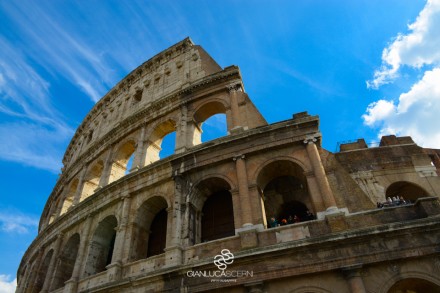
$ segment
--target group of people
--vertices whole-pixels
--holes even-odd
[[[269,219],[269,227],[273,228],[274,227],[282,226],[306,221],[314,220],[315,218],[314,214],[307,210],[305,214],[301,219],[297,214],[291,215],[290,215],[286,218],[284,218],[278,219],[274,216]]]
[[[387,197],[387,198],[386,202],[380,203],[382,202],[377,202],[377,208],[389,207],[394,206],[403,205],[411,203],[411,202],[406,200],[401,196],[394,196],[392,197]]]

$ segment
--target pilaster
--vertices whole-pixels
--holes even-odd
[[[53,256],[52,254],[52,256],[44,282],[42,290],[39,292],[44,293],[48,292],[52,284],[53,278],[54,270],[56,266],[56,263],[59,259],[59,252],[62,241],[64,237],[64,233],[59,233],[54,246]]]
[[[306,144],[306,148],[308,156],[312,165],[314,174],[316,178],[316,181],[320,191],[324,205],[327,211],[329,211],[337,209],[335,200],[331,189],[320,157],[319,152],[315,143],[318,140],[314,137],[304,139],[304,144]]]
[[[85,221],[82,232],[80,238],[80,242],[78,250],[78,254],[75,262],[74,267],[71,278],[67,281],[63,293],[72,293],[77,292],[78,281],[80,276],[80,271],[85,261],[86,253],[85,255],[87,245],[88,247],[90,229],[92,224],[92,217],[88,216]]]
[[[361,275],[361,271],[362,265],[354,265],[356,266],[352,266],[345,268],[343,268],[343,273],[348,283],[350,290],[351,293],[366,293],[366,291],[363,280]]]
[[[238,207],[241,214],[241,222],[243,227],[249,226],[253,226],[252,219],[253,219],[252,214],[252,206],[249,199],[248,181],[246,168],[245,157],[244,155],[238,155],[233,158],[236,164],[236,170],[238,185],[239,195],[239,199],[240,206]]]

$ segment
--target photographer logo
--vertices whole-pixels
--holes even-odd
[[[186,273],[187,277],[200,277],[211,278],[211,282],[236,282],[237,278],[246,277],[253,277],[253,271],[241,270],[226,270],[228,266],[234,262],[234,254],[228,249],[222,249],[220,254],[214,256],[213,264],[219,269],[215,271],[200,270],[196,271],[191,270]]]
[[[224,271],[227,267],[227,265],[232,264],[234,260],[234,255],[227,249],[222,249],[220,255],[216,255],[214,258],[214,263],[218,268],[220,270]]]

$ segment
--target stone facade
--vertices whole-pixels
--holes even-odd
[[[309,292],[440,292],[440,151],[418,147],[409,137],[384,136],[379,147],[368,147],[363,139],[341,145],[340,152],[332,153],[322,148],[318,117],[304,112],[293,115],[292,119],[269,125],[246,95],[238,67],[232,66],[223,69],[200,47],[185,39],[150,59],[127,76],[95,105],[76,132],[63,158],[63,171],[46,204],[40,221],[39,234],[24,255],[17,274],[18,282],[17,292]],[[201,124],[210,117],[220,113],[225,114],[228,135],[201,144]],[[159,156],[162,139],[171,132],[176,132],[175,153],[162,160]],[[226,262],[228,251],[233,254],[233,261]]]

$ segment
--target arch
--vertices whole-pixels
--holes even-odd
[[[203,104],[196,109],[193,116],[193,125],[189,124],[190,129],[188,130],[192,132],[192,145],[197,145],[202,143],[203,124],[212,117],[223,113],[226,118],[226,110],[227,106],[221,101],[215,100],[213,101],[209,101]],[[222,129],[221,134],[223,135],[214,135],[211,139],[217,138],[226,134],[228,129],[227,125],[224,125],[224,129]],[[226,124],[227,119],[225,119],[225,124]]]
[[[380,288],[379,293],[397,293],[398,291],[391,289],[399,289],[405,286],[409,289],[411,285],[411,281],[399,282],[405,280],[415,280],[414,285],[418,284],[417,280],[422,280],[421,284],[432,283],[440,288],[440,280],[438,276],[431,273],[427,271],[416,271],[412,270],[407,272],[402,272],[398,275],[395,275],[385,280],[380,284],[378,284],[378,288]],[[440,293],[440,289],[439,291],[415,291],[418,292],[429,292]],[[399,284],[395,287],[393,286]]]
[[[146,155],[147,155],[146,160],[146,165],[160,160],[159,153],[161,149],[162,139],[167,135],[171,133],[176,131],[176,122],[170,119],[157,125],[153,132],[151,134],[149,138],[147,150]]]
[[[192,244],[214,240],[235,235],[234,214],[231,191],[231,186],[228,181],[220,177],[209,177],[197,183],[188,199],[188,228],[189,242]]]
[[[80,237],[78,233],[74,233],[76,234],[72,235],[64,246],[60,255],[58,264],[53,278],[51,290],[55,290],[63,287],[66,281],[67,281],[71,278],[76,260],[78,253],[79,245],[80,241]]]
[[[167,211],[168,205],[166,200],[161,196],[153,196],[145,201],[137,210],[133,234],[133,241],[131,255],[131,260],[137,260],[142,259],[163,253],[166,246],[167,220],[168,215]]]
[[[99,186],[100,179],[102,175],[104,164],[102,160],[98,160],[93,164],[89,167],[88,171],[84,179],[84,181],[81,194],[80,201],[82,201],[87,198],[94,193]]]
[[[291,224],[302,221],[314,219],[313,213],[311,211],[313,205],[309,194],[308,187],[303,168],[298,164],[290,160],[273,160],[265,165],[258,174],[256,181],[258,187],[263,196],[265,213],[268,217],[267,221],[269,227],[274,227],[285,224]]]
[[[61,215],[67,212],[72,206],[76,192],[78,188],[79,180],[76,178],[71,181],[71,182],[68,189],[63,201],[61,210],[60,215]]]
[[[213,101],[208,101],[205,103],[199,106],[194,112],[193,118],[195,123],[200,124],[202,123],[210,117],[216,114],[223,113],[221,114],[226,114],[226,111],[227,105],[225,105],[223,101],[215,100]]]
[[[34,288],[32,292],[40,292],[42,289],[45,282],[46,277],[53,254],[53,248],[46,253],[46,254],[39,268],[37,277],[35,281]],[[30,284],[31,287],[34,284]]]
[[[391,198],[396,197],[400,198],[401,197],[412,202],[414,202],[419,198],[429,196],[429,194],[424,189],[417,185],[417,184],[405,181],[397,181],[388,186],[386,190],[386,198],[391,197]]]
[[[422,278],[409,277],[411,278],[404,278],[397,281],[385,292],[389,293],[393,293],[412,292],[421,292],[440,293],[440,285]]]
[[[130,158],[134,153],[136,149],[136,144],[134,140],[128,140],[119,147],[117,151],[114,155],[109,179],[109,183],[110,183],[119,179],[125,175],[127,170],[127,165]]]
[[[116,228],[118,223],[116,217],[111,215],[103,219],[98,225],[96,229],[89,245],[89,248],[84,275],[85,277],[96,274],[105,270],[107,265],[111,263],[114,246],[116,235]]]
[[[266,161],[258,167],[252,177],[253,179],[251,183],[256,184],[261,188],[264,189],[265,185],[272,179],[278,176],[283,175],[289,175],[296,172],[302,177],[305,173],[310,171],[305,164],[301,161],[291,157],[281,156],[276,158],[270,159]],[[273,164],[281,164],[290,165],[295,171],[290,173],[287,167],[285,170],[276,170],[276,165]],[[281,174],[276,176],[274,172],[272,178],[270,175],[270,168],[274,168],[275,165],[275,172]]]

